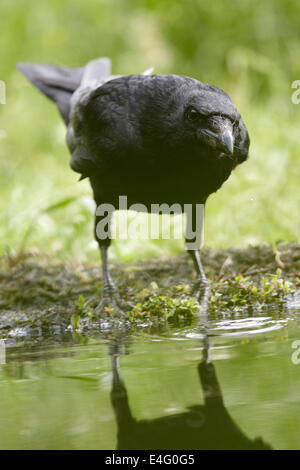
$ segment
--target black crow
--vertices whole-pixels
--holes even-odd
[[[141,204],[150,212],[154,204],[180,208],[187,213],[189,232],[186,236],[188,253],[192,256],[198,277],[197,285],[199,292],[207,291],[207,282],[201,263],[196,230],[199,224],[197,220],[198,208],[204,206],[209,195],[218,190],[236,166],[248,158],[249,138],[244,122],[228,95],[219,88],[185,76],[144,74],[125,76],[111,76],[109,59],[101,58],[90,62],[83,68],[56,67],[52,65],[22,63],[17,66],[33,84],[55,102],[67,126],[67,142],[71,155],[71,168],[90,180],[96,205],[108,204],[110,208],[119,208],[119,196],[126,196],[128,205]],[[96,214],[95,232],[102,256],[104,283],[102,299],[96,311],[101,312],[108,303],[116,307],[122,303],[109,273],[107,257],[107,250],[110,244],[109,230],[103,228],[108,215],[100,210]]]

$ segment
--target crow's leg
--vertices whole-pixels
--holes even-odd
[[[118,295],[117,289],[111,277],[108,265],[108,252],[109,244],[103,244],[99,243],[100,250],[102,262],[103,279],[104,281],[102,291],[102,298],[96,309],[96,313],[100,314],[104,311],[105,307],[111,306],[114,307],[116,306],[116,302]]]
[[[105,307],[113,307],[116,313],[123,315],[125,315],[124,310],[129,310],[134,306],[120,299],[117,289],[111,277],[108,262],[108,249],[111,243],[110,228],[110,224],[112,216],[112,212],[107,216],[100,216],[96,215],[95,222],[95,237],[98,243],[100,250],[102,262],[103,276],[104,282],[102,292],[102,298],[96,309],[96,313],[99,315],[105,312]]]
[[[204,212],[204,204],[190,206],[186,213],[187,217],[186,236],[186,247],[188,252],[192,259],[198,278],[193,288],[193,290],[197,298],[201,303],[203,307],[207,308],[209,292],[209,285],[201,262],[200,251],[203,236]]]
[[[205,275],[201,260],[200,254],[200,250],[198,249],[194,250],[190,250],[188,249],[187,251],[191,257],[193,261],[193,262],[196,272],[198,278],[195,285],[195,289],[199,288],[205,289],[207,288],[209,284]]]
[[[206,311],[208,306],[209,294],[210,290],[208,281],[205,275],[201,261],[199,249],[195,250],[191,250],[187,249],[188,252],[192,258],[198,278],[196,282],[193,287],[193,292],[195,296],[201,305],[206,314]]]

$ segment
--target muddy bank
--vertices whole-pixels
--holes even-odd
[[[75,331],[87,334],[99,329],[99,322],[95,319],[94,310],[100,298],[102,283],[101,264],[92,266],[79,264],[74,261],[63,264],[47,256],[28,255],[18,259],[1,257],[0,286],[0,336],[12,342],[23,341],[28,337],[61,341]],[[278,244],[276,250],[269,246],[250,247],[246,249],[204,250],[202,256],[204,267],[211,284],[211,293],[209,314],[214,317],[227,315],[232,316],[237,314],[250,315],[256,310],[269,305],[282,305],[300,286],[300,243]],[[133,328],[148,325],[152,327],[169,323],[190,324],[197,315],[199,308],[197,301],[192,295],[192,286],[195,279],[192,265],[187,255],[183,252],[180,256],[164,257],[144,261],[138,264],[113,264],[112,274],[117,282],[121,297],[136,304],[128,318]],[[113,310],[107,309],[107,319],[114,315]]]

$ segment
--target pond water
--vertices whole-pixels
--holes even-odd
[[[61,344],[45,343],[43,347],[16,341],[8,343],[2,350],[0,369],[0,449],[96,449],[137,448],[148,449],[255,448],[300,449],[300,308],[297,302],[292,302],[281,312],[271,309],[236,318],[224,318],[209,322],[205,330],[197,325],[170,328],[160,333],[145,331],[135,332],[119,327],[88,339],[72,333],[67,334]]]

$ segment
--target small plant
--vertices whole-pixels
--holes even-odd
[[[91,311],[88,307],[89,301],[85,299],[86,298],[82,295],[80,295],[77,300],[74,301],[74,303],[80,316],[89,316],[93,315]]]
[[[80,331],[80,317],[78,314],[77,316],[73,315],[71,317],[71,324],[73,331]]]
[[[172,320],[176,321],[181,320],[190,320],[195,317],[196,317],[199,311],[199,305],[196,299],[189,296],[191,289],[189,286],[182,284],[171,287],[168,292],[162,293],[157,285],[154,290],[152,285],[147,289],[145,289],[139,293],[138,297],[140,300],[133,309],[130,315],[132,320],[144,319],[144,321],[159,320]]]
[[[279,302],[283,301],[287,293],[293,291],[290,283],[281,277],[282,273],[280,268],[278,268],[275,274],[271,274],[267,277],[264,277],[259,284],[256,284],[254,280],[239,275],[232,279],[222,280],[215,285],[210,301],[210,306],[214,308],[219,308],[244,307],[249,305],[256,306]]]

